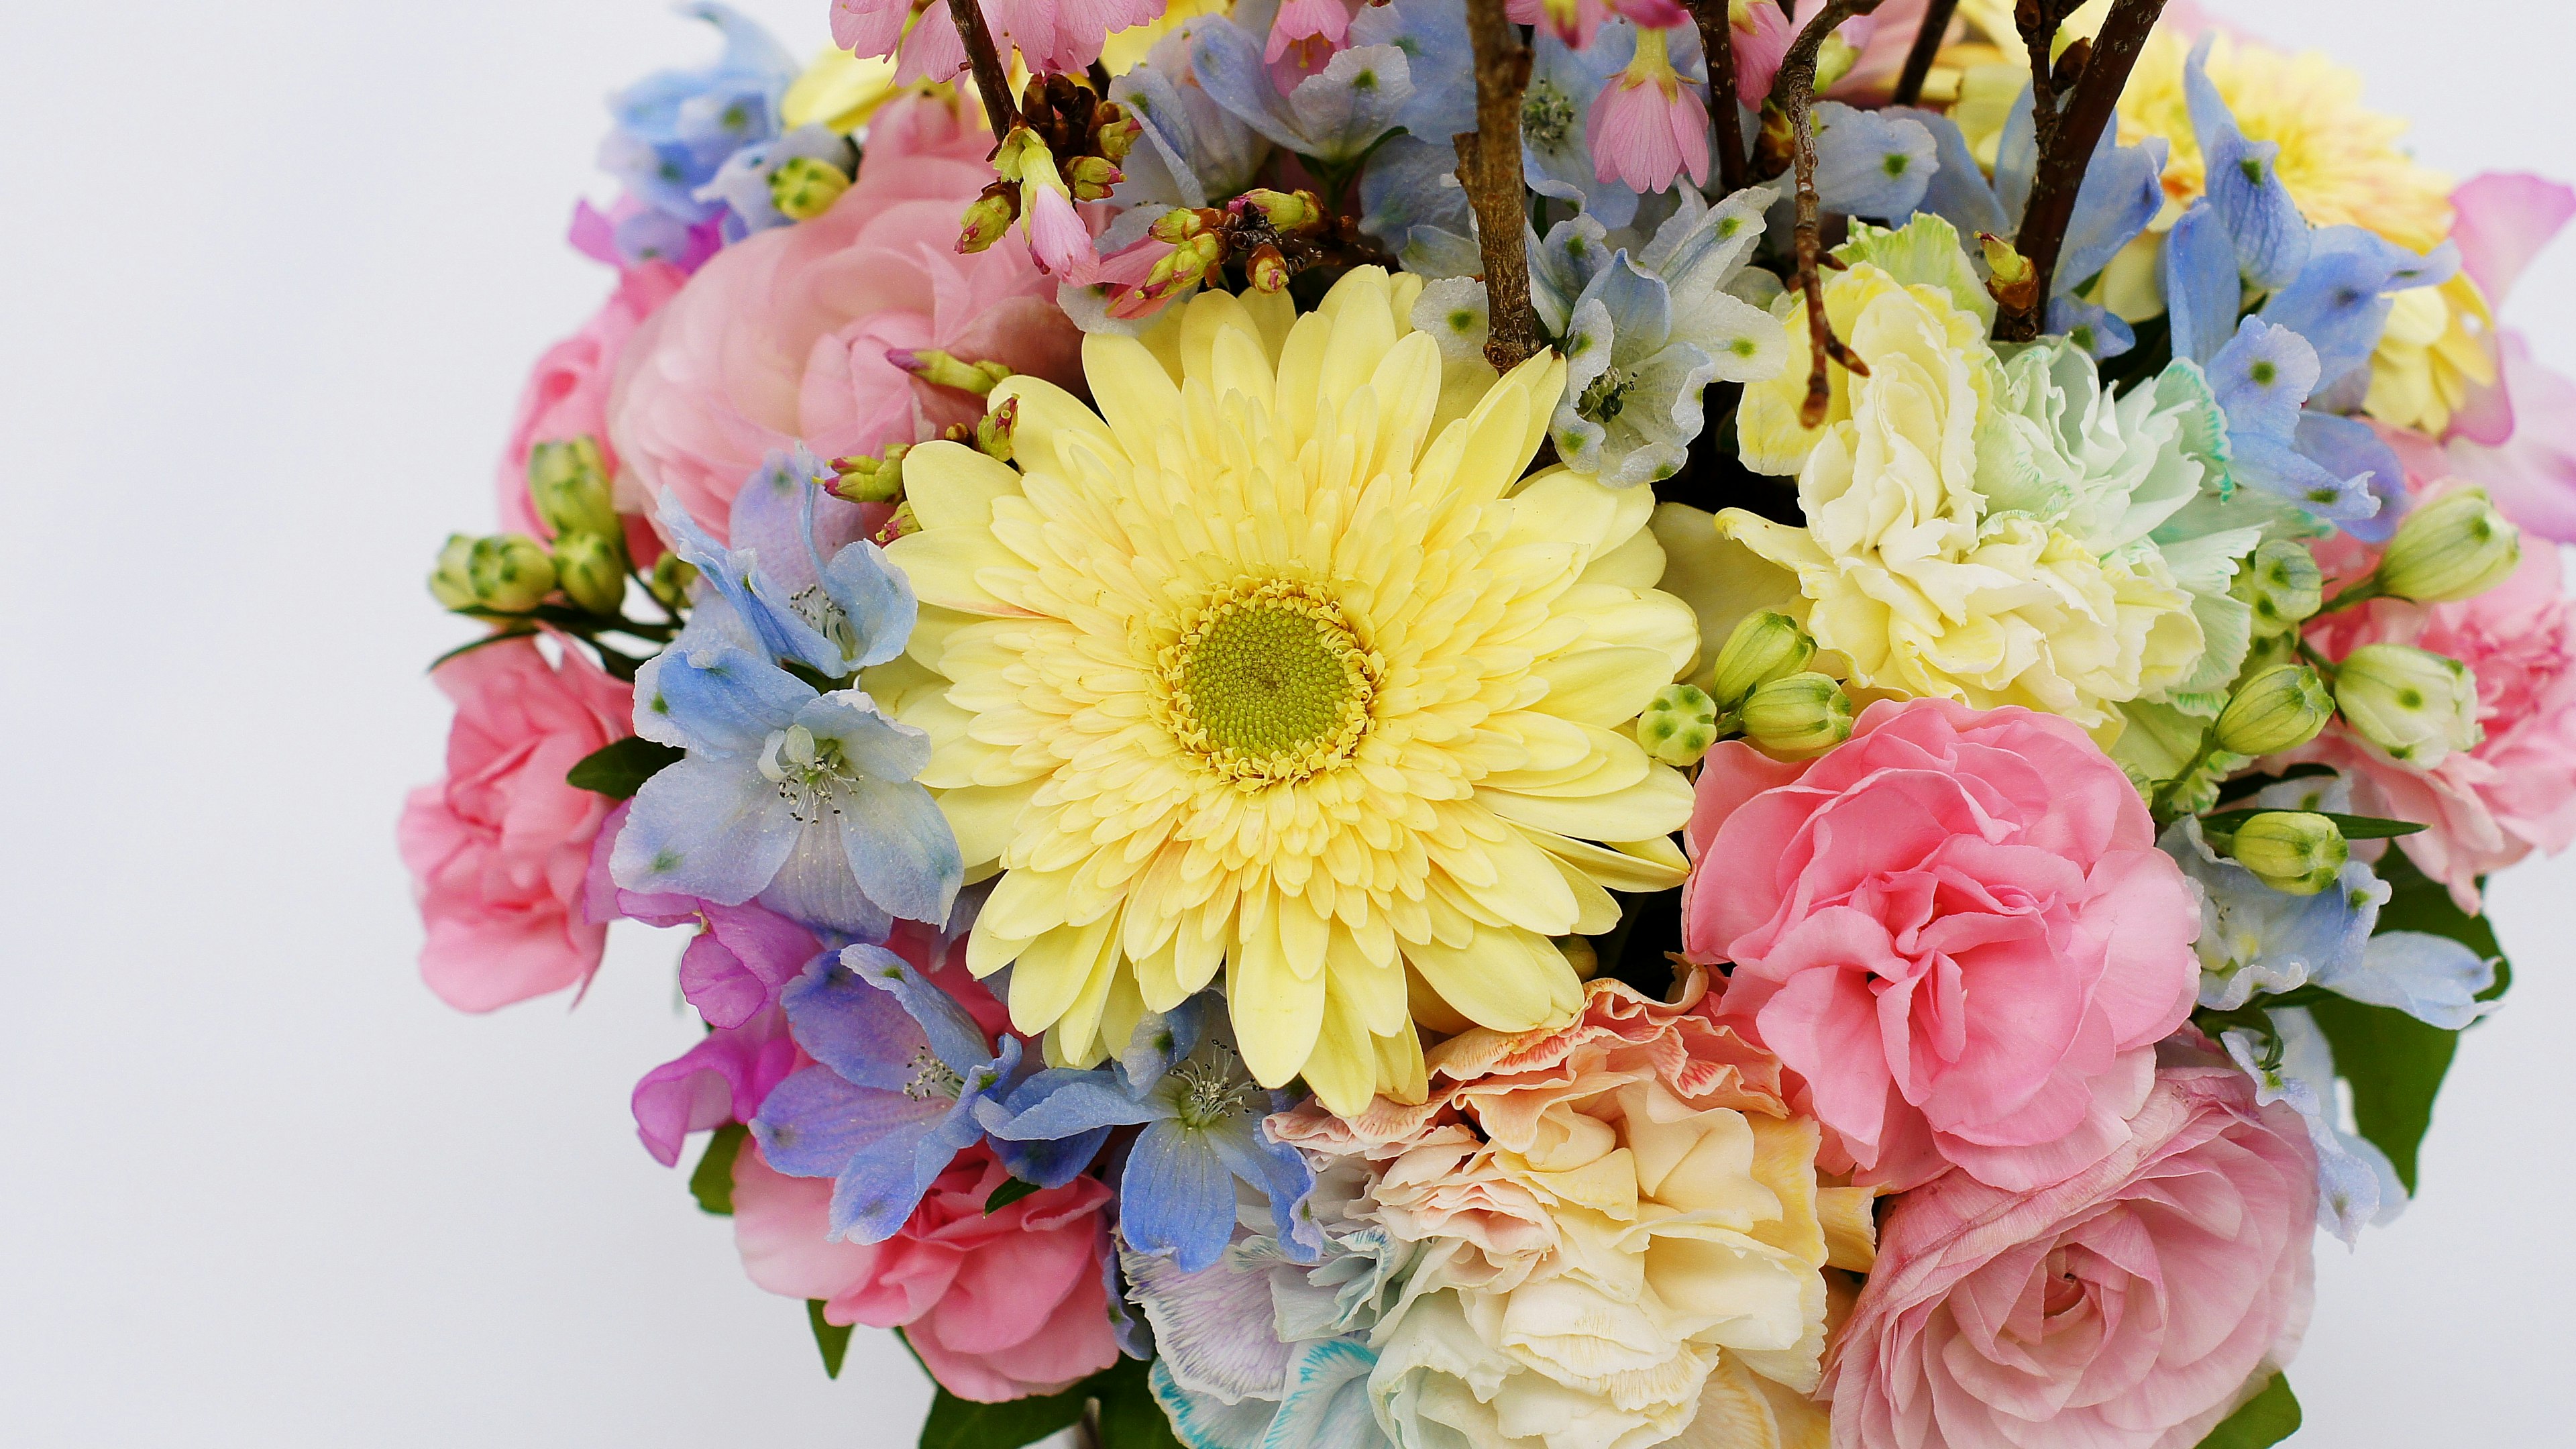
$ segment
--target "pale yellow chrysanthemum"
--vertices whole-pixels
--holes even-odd
[[[911,648],[917,677],[870,681],[935,742],[925,774],[958,834],[970,879],[1004,872],[975,920],[968,960],[979,976],[1010,966],[1009,1007],[1021,1031],[1047,1031],[1049,1060],[1088,1066],[1120,1046],[1145,1011],[1171,1009],[1223,971],[1245,1064],[1272,1087],[1299,1075],[1336,1111],[1424,1091],[1415,1021],[1522,1030],[1571,1016],[1582,986],[1552,937],[1606,931],[1619,917],[1610,893],[1678,884],[1685,864],[1668,839],[1692,808],[1688,782],[1641,751],[1627,728],[1660,687],[1691,666],[1699,636],[1687,605],[1653,588],[1663,570],[1645,489],[1616,491],[1559,470],[1522,481],[1564,382],[1563,360],[1545,354],[1499,379],[1478,360],[1450,365],[1408,319],[1422,282],[1365,267],[1293,322],[1286,298],[1203,294],[1143,340],[1091,335],[1083,359],[1098,413],[1041,380],[1014,377],[994,397],[1018,402],[1014,466],[941,442],[907,455],[903,482],[922,529],[889,548],[926,606]]]
[[[2440,437],[2474,386],[2492,386],[2497,376],[2492,312],[2475,282],[2461,271],[2437,288],[2418,288],[2393,294],[2391,314],[2373,356],[2365,410],[2376,419]]]
[[[2311,225],[2359,224],[2412,251],[2428,251],[2450,235],[2450,178],[2419,164],[2395,144],[2408,122],[2363,107],[2361,76],[2315,52],[2285,54],[2222,32],[2214,37],[2206,72],[2249,140],[2278,142],[2277,174]],[[2203,192],[2203,163],[2185,97],[2183,72],[2193,41],[2160,28],[2140,56],[2119,103],[2121,141],[2163,136],[2172,148],[2163,177],[2168,195],[2184,203]]]
[[[1803,528],[1774,523],[1738,509],[1719,515],[1719,526],[1763,558],[1796,572],[1810,632],[1820,646],[1847,658],[1852,682],[1872,690],[1956,699],[1978,708],[2019,705],[2059,714],[2093,730],[2116,731],[2112,703],[2154,696],[2181,683],[2199,662],[2207,641],[2186,594],[2154,548],[2129,546],[2101,554],[2070,529],[2074,520],[2019,511],[1989,513],[1980,468],[2013,471],[1996,403],[2005,381],[1979,321],[1939,286],[1903,284],[1878,266],[1858,262],[1825,283],[1825,303],[1834,328],[1871,367],[1865,378],[1831,368],[1832,398],[1824,427],[1807,431],[1796,415],[1805,380],[1792,377],[1748,386],[1738,417],[1743,460],[1757,471],[1798,473]],[[1784,319],[1793,336],[1804,337],[1803,300]]]

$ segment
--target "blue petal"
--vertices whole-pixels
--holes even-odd
[[[766,888],[794,847],[799,828],[772,786],[747,762],[691,756],[662,769],[645,782],[611,852],[611,878],[627,889],[694,896],[726,905],[740,905]]]
[[[1437,140],[1474,129],[1476,104],[1471,47],[1466,25],[1464,0],[1392,0],[1388,3],[1364,6],[1351,21],[1347,40],[1350,46],[1392,45],[1405,55],[1414,91],[1397,115],[1395,123],[1413,135]]]
[[[942,922],[962,883],[962,857],[949,822],[927,790],[916,783],[861,779],[841,784],[832,792],[842,843],[850,871],[869,900],[891,915],[929,923]]]
[[[1206,1129],[1206,1138],[1232,1175],[1262,1190],[1270,1205],[1275,1233],[1288,1257],[1300,1263],[1314,1263],[1321,1247],[1321,1233],[1306,1215],[1297,1211],[1314,1188],[1315,1178],[1310,1166],[1297,1148],[1269,1139],[1258,1116],[1247,1114]]]
[[[2354,493],[2368,495],[2370,507],[2340,517],[2345,531],[2368,542],[2383,542],[2392,535],[2403,514],[2407,495],[2404,469],[2397,456],[2376,431],[2358,419],[2307,410],[2300,415],[2295,436],[2296,449],[2326,475],[2339,480],[2350,480]]]
[[[1924,127],[1935,141],[1934,168],[1918,207],[1949,220],[1964,240],[1980,233],[2003,235],[2011,230],[2003,208],[1978,165],[1957,123],[1947,115],[1911,108],[1891,107],[1880,114],[1910,120]]]
[[[949,1112],[946,1100],[917,1101],[902,1094],[854,1085],[826,1066],[812,1066],[789,1075],[770,1092],[750,1127],[770,1165],[784,1174],[809,1177],[839,1177],[856,1155],[876,1147],[909,1165],[917,1146]]]
[[[1616,338],[1616,355],[1624,359],[1641,359],[1663,349],[1670,335],[1672,312],[1671,292],[1663,280],[1639,270],[1623,249],[1587,285],[1575,305],[1598,300],[1606,311]]]
[[[1394,251],[1408,254],[1425,232],[1439,232],[1463,237],[1473,234],[1472,210],[1456,174],[1455,149],[1404,135],[1390,139],[1370,157],[1361,182],[1362,229]]]
[[[927,1050],[945,1062],[924,1025],[900,998],[876,987],[860,973],[888,954],[874,947],[853,946],[836,958],[826,953],[781,992],[794,1040],[810,1055],[852,1083],[892,1093],[903,1093],[927,1065],[920,1057]],[[972,1062],[990,1059],[970,1019],[965,1030],[972,1041]]]
[[[2231,439],[2240,443],[2253,436],[2285,444],[2293,437],[2303,404],[2320,377],[2315,352],[2302,336],[2258,318],[2248,317],[2207,366],[2209,384],[2228,420]]]
[[[1167,1013],[1149,1013],[1140,1020],[1116,1065],[1128,1093],[1139,1096],[1152,1092],[1173,1067],[1196,1051],[1205,1030],[1208,1004],[1214,998],[1204,993],[1183,1002]]]
[[[2494,986],[2497,962],[2448,937],[2413,931],[2390,931],[2371,938],[2357,965],[2317,978],[2318,984],[2354,1000],[2396,1009],[2443,1030],[2460,1030],[2490,1012],[2498,1003],[2479,1002],[2476,996]]]
[[[992,1062],[997,1057],[982,1029],[959,1002],[900,956],[875,945],[856,944],[843,948],[839,963],[842,971],[894,1001],[917,1026],[940,1061],[962,1077],[976,1067]]]
[[[1050,1068],[1034,1075],[979,1115],[987,1130],[996,1138],[1015,1141],[1048,1141],[1117,1126],[1139,1125],[1172,1117],[1175,1111],[1167,1104],[1151,1099],[1138,1100],[1119,1087],[1112,1073],[1097,1069]]]
[[[1542,243],[1531,248],[1532,301],[1542,323],[1550,333],[1561,337],[1566,333],[1574,306],[1592,280],[1611,260],[1616,250],[1608,244],[1605,224],[1591,215],[1580,215],[1553,224]]]
[[[1548,26],[1539,26],[1533,40],[1534,64],[1523,107],[1524,172],[1530,188],[1539,194],[1571,202],[1609,228],[1625,227],[1636,217],[1639,193],[1617,181],[1599,179],[1588,136],[1589,109],[1608,81],[1626,65],[1634,47],[1634,27],[1615,17],[1603,23],[1591,45],[1579,51],[1566,45]]]
[[[2166,144],[2162,138],[2150,138],[2135,146],[2116,145],[2116,127],[2105,126],[2082,180],[2054,274],[2053,290],[2062,294],[2078,288],[2097,274],[2156,218],[2166,201],[2160,180],[2166,161]]]
[[[1349,47],[1334,55],[1323,70],[1299,82],[1287,97],[1288,109],[1305,141],[1296,149],[1329,165],[1355,161],[1397,123],[1397,119],[1415,92],[1405,52],[1393,45]]]
[[[2174,355],[2207,366],[2237,331],[2244,289],[2233,248],[2215,211],[2203,200],[2196,200],[2168,232],[2159,260],[2160,281],[2167,303]]]
[[[890,563],[875,543],[862,539],[844,546],[828,563],[820,565],[821,586],[827,598],[839,608],[855,636],[856,651],[844,654],[844,672],[885,663],[901,654],[917,621],[918,603],[907,577]]]
[[[1197,1272],[1216,1265],[1231,1237],[1236,1217],[1234,1178],[1204,1139],[1171,1121],[1159,1121],[1147,1127],[1135,1143],[1122,1176],[1120,1229],[1127,1242],[1141,1252],[1172,1256],[1184,1271]]]
[[[2309,229],[2276,172],[2277,143],[2249,143],[2205,70],[2215,32],[2202,35],[2186,63],[2186,98],[2205,163],[2205,192],[2231,237],[2242,273],[2260,288],[2276,288],[2293,279],[2308,259]]]
[[[2047,329],[2050,333],[2067,336],[2097,360],[2119,356],[2135,346],[2134,335],[2126,322],[2105,308],[2060,295],[2050,302],[2047,317]]]
[[[1260,1449],[1386,1449],[1391,1443],[1375,1419],[1366,1386],[1379,1356],[1358,1338],[1339,1338],[1299,1344],[1290,1366],[1285,1397]]]
[[[838,817],[826,812],[816,819],[800,823],[792,848],[767,887],[757,897],[759,905],[841,939],[883,940],[892,928],[892,915],[867,895],[854,875]]]
[[[1897,219],[1912,214],[1924,197],[1937,165],[1935,141],[1926,126],[1910,119],[1855,109],[1837,102],[1820,102],[1815,108],[1816,189],[1823,207],[1835,213]]]
[[[2380,500],[2369,491],[2367,476],[2341,476],[2319,465],[2294,446],[2261,434],[2233,437],[2230,472],[2237,481],[2292,502],[2309,513],[2326,519],[2353,520],[2369,518],[2380,509]]]
[[[2394,304],[2381,292],[2389,273],[2378,260],[2363,252],[2320,249],[2295,280],[2266,303],[2258,315],[2307,339],[2318,356],[2320,379],[2329,383],[2367,364]]]
[[[676,643],[638,671],[634,719],[639,735],[704,755],[748,761],[762,752],[771,733],[785,728],[817,696],[811,688],[759,656],[721,638],[702,636],[683,647]]]

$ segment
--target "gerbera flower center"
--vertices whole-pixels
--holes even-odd
[[[1376,688],[1376,660],[1359,642],[1336,601],[1316,585],[1275,579],[1240,582],[1187,615],[1178,639],[1161,652],[1171,728],[1178,741],[1211,768],[1247,789],[1307,778],[1346,759],[1367,729]]]

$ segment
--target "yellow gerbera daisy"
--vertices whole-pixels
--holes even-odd
[[[928,443],[904,459],[906,495],[923,529],[891,546],[925,605],[907,664],[869,686],[935,741],[927,783],[958,833],[970,878],[1004,872],[974,922],[969,962],[979,976],[1010,966],[1009,1007],[1020,1031],[1047,1031],[1050,1061],[1090,1066],[1121,1045],[1145,1011],[1171,1009],[1223,971],[1244,1061],[1267,1086],[1303,1077],[1334,1111],[1359,1111],[1375,1091],[1419,1100],[1424,1072],[1414,1025],[1522,1030],[1567,1018],[1581,1006],[1581,982],[1551,938],[1607,930],[1619,915],[1607,888],[1645,892],[1679,883],[1685,864],[1667,836],[1688,818],[1691,789],[1622,730],[1698,651],[1689,607],[1654,588],[1664,567],[1646,490],[1615,491],[1558,469],[1522,480],[1564,383],[1563,360],[1544,354],[1501,378],[1475,360],[1448,365],[1408,320],[1422,281],[1365,267],[1340,280],[1315,313],[1293,318],[1285,297],[1201,295],[1143,340],[1093,334],[1083,352],[1097,413],[1046,382],[1014,377],[994,397],[1019,404],[1012,466],[955,444]]]

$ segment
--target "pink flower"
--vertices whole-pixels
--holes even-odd
[[[2408,465],[2428,476],[2454,475],[2485,486],[2501,511],[2532,533],[2560,542],[2576,541],[2576,385],[2537,362],[2521,334],[2508,329],[2497,333],[2498,377],[2494,387],[2476,388],[2455,415],[2442,449],[2443,463],[2429,467],[2410,455]],[[2576,212],[2576,190],[2530,175],[2489,172],[2462,184],[2453,194],[2454,232],[2464,270],[2497,313],[2527,264]]]
[[[2156,848],[2149,813],[2123,773],[2071,722],[2013,707],[1983,713],[1950,701],[1924,698],[1871,704],[1846,743],[1812,762],[1777,763],[1734,741],[1709,754],[1687,835],[1697,865],[1684,893],[1684,946],[1694,961],[1736,963],[1719,1015],[1774,1052],[1800,1080],[1830,1139],[1873,1182],[1908,1188],[1954,1164],[1994,1186],[2026,1190],[2063,1179],[2115,1150],[2152,1077],[2153,1045],[2186,1018],[2197,982],[2198,904],[2176,866]]]
[[[734,1122],[748,1123],[779,1081],[810,1062],[791,1039],[783,1008],[773,1003],[738,1025],[715,1028],[681,1057],[650,1070],[638,1083],[629,1101],[640,1137],[650,1153],[666,1167],[676,1165],[686,1136]]]
[[[2428,876],[2446,883],[2461,910],[2479,911],[2477,879],[2539,850],[2554,853],[2576,842],[2576,609],[2563,592],[2557,549],[2527,544],[2521,563],[2503,585],[2467,600],[2430,606],[2386,598],[2322,616],[2305,631],[2309,643],[2333,660],[2366,643],[2406,643],[2464,661],[2475,675],[2484,740],[2471,751],[2452,751],[2430,770],[2398,763],[2337,724],[2318,741],[2284,758],[2324,761],[2356,781],[2355,807],[2363,813],[2427,823],[2431,828],[2397,842]],[[2373,552],[2341,536],[2316,548],[2329,579],[2355,579],[2375,564]]]
[[[611,382],[624,349],[642,323],[681,289],[687,275],[669,263],[655,261],[622,270],[616,291],[578,332],[551,347],[538,361],[526,384],[496,478],[502,528],[544,539],[552,535],[533,510],[527,487],[527,460],[534,444],[589,436],[601,442],[604,460],[614,477],[617,459],[607,446],[606,416]]]
[[[1641,192],[1659,192],[1671,186],[1676,176],[1687,170],[1695,184],[1705,184],[1710,163],[1709,120],[1702,85],[1684,79],[1671,64],[1666,30],[1639,28],[1634,57],[1626,70],[1608,80],[1587,117],[1599,181],[1615,181]]]
[[[1563,41],[1578,49],[1590,47],[1602,23],[1614,15],[1630,20],[1641,28],[1665,28],[1693,24],[1691,13],[1676,0],[1506,0],[1507,17],[1518,24],[1546,24]]]
[[[2294,1353],[2310,1311],[2316,1163],[2300,1118],[2281,1105],[2257,1109],[2251,1080],[2224,1065],[2175,1067],[2159,1074],[2124,1143],[2087,1173],[2033,1192],[2012,1192],[1955,1173],[1898,1199],[1882,1223],[1876,1266],[1828,1361],[1825,1382],[1836,1449],[2024,1449],[2047,1444],[2096,1449],[2189,1449]]]
[[[727,537],[730,499],[767,453],[801,439],[822,457],[873,452],[980,416],[980,398],[920,381],[888,360],[889,350],[934,348],[1079,386],[1079,332],[1052,302],[1056,282],[1037,268],[1024,245],[1007,240],[972,256],[953,252],[958,214],[993,175],[984,160],[991,138],[947,100],[920,97],[892,104],[877,116],[857,182],[824,217],[752,235],[712,259],[635,335],[618,369],[608,403],[608,433],[620,457],[620,506],[644,512],[666,487],[714,537]]]
[[[585,981],[599,963],[606,930],[580,910],[591,844],[608,810],[604,797],[566,784],[567,771],[588,754],[630,733],[631,687],[604,674],[575,648],[565,647],[560,665],[550,663],[533,640],[482,645],[441,665],[431,677],[459,708],[449,740],[447,778],[411,793],[398,828],[400,850],[411,871],[428,936],[420,958],[424,978],[433,991],[459,1010],[484,1011]]]
[[[827,1238],[831,1181],[777,1174],[748,1142],[735,1161],[734,1228],[746,1271],[759,1287],[788,1297],[824,1300],[827,1322],[905,1328],[911,1346],[938,1382],[959,1397],[985,1403],[1057,1392],[1117,1361],[1104,1276],[1106,1186],[1092,1177],[1031,1194],[987,1215],[984,1203],[1010,1178],[981,1143],[956,1158],[896,1237],[867,1246]]]
[[[1035,72],[1078,73],[1100,56],[1107,35],[1154,18],[1164,9],[1161,0],[987,0],[983,7],[986,23],[1007,61],[1009,49],[1016,48]],[[920,7],[911,0],[834,0],[831,13],[834,43],[861,56],[885,56],[901,51],[898,78],[948,80],[966,61],[952,12],[943,0]],[[921,16],[905,36],[905,22],[918,8]]]

